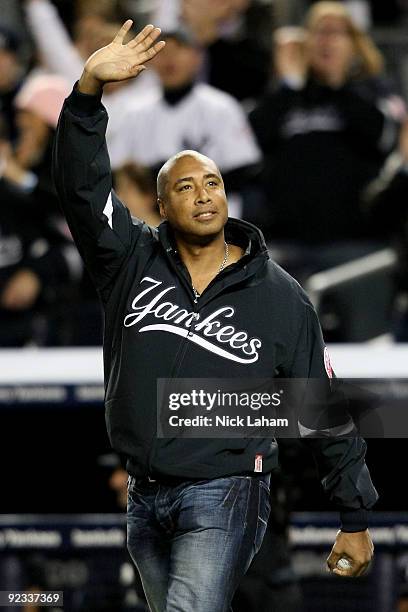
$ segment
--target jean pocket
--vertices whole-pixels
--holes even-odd
[[[133,502],[137,502],[139,497],[151,493],[152,485],[146,483],[143,479],[139,479],[132,476],[128,484],[128,499],[131,498]]]
[[[260,487],[261,487],[267,491],[268,495],[270,494],[270,476],[267,481],[262,478],[259,481]]]
[[[266,531],[271,510],[270,498],[269,497],[270,493],[268,485],[264,480],[259,480],[258,497],[258,509],[257,524],[254,544],[255,554],[259,551]]]
[[[234,505],[238,496],[240,489],[240,483],[234,478],[232,478],[231,486],[229,488],[222,502],[222,507],[232,508]]]

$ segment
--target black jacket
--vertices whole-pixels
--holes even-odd
[[[64,104],[57,131],[54,164],[54,174],[59,196],[74,238],[98,290],[105,312],[104,358],[106,394],[106,423],[113,448],[128,456],[127,470],[136,476],[162,474],[190,478],[210,478],[253,472],[255,455],[260,452],[264,457],[263,471],[268,472],[277,466],[278,449],[275,439],[156,439],[156,382],[158,378],[217,378],[227,377],[268,378],[278,374],[283,377],[326,377],[323,358],[324,345],[315,311],[300,286],[270,259],[261,232],[250,224],[230,218],[226,227],[226,239],[246,247],[247,253],[235,264],[229,266],[210,283],[196,304],[188,273],[175,252],[169,226],[165,221],[156,230],[133,218],[112,190],[110,166],[105,141],[107,114],[98,97],[84,95],[74,90]],[[343,525],[352,531],[366,528],[366,511],[378,499],[364,460],[366,445],[360,437],[338,440],[309,439],[319,464],[323,485],[337,506],[343,509]]]

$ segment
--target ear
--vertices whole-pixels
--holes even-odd
[[[158,198],[157,201],[159,208],[160,215],[163,220],[167,219],[167,215],[166,215],[164,203],[162,199]]]

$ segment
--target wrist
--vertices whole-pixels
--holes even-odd
[[[88,95],[101,95],[103,88],[103,83],[90,74],[84,68],[84,70],[78,82],[77,86],[78,92]]]
[[[359,509],[344,509],[346,508],[340,510],[340,515],[341,525],[340,529],[344,532],[351,532],[364,531],[368,528],[369,520],[369,510],[361,508]]]

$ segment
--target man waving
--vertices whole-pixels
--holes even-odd
[[[104,353],[107,427],[112,446],[126,457],[129,476],[128,515],[128,548],[141,576],[149,606],[153,611],[220,612],[228,610],[235,590],[261,544],[268,520],[270,472],[277,466],[277,444],[273,437],[221,439],[157,438],[156,433],[157,380],[161,378],[264,378],[320,378],[323,385],[330,385],[325,366],[325,349],[316,313],[301,287],[269,258],[262,234],[255,226],[229,217],[222,175],[213,161],[196,151],[182,151],[166,162],[158,175],[158,199],[163,222],[155,229],[132,217],[113,190],[105,138],[107,114],[100,101],[103,84],[136,77],[163,47],[159,29],[147,25],[135,38],[123,44],[132,23],[127,20],[111,44],[94,53],[86,63],[83,74],[64,105],[59,122],[54,155],[54,174],[59,196],[75,240],[97,288],[105,313]],[[367,530],[368,512],[378,498],[364,460],[366,446],[362,438],[326,438],[309,440],[319,466],[323,486],[340,512],[341,527],[328,563],[333,572],[357,576],[366,569],[372,555],[372,543]]]

